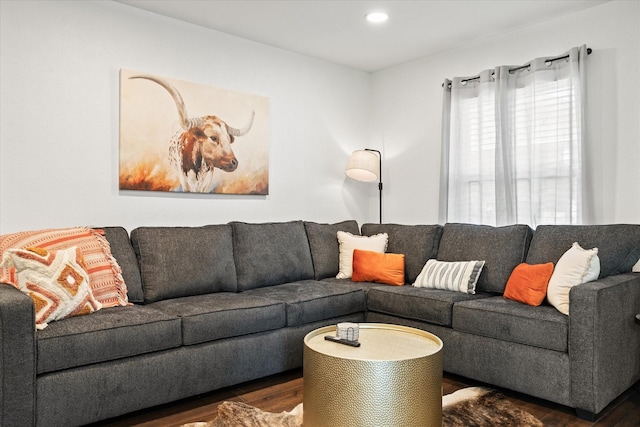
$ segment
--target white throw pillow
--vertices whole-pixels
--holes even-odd
[[[576,241],[570,249],[566,251],[558,261],[555,267],[548,285],[547,294],[547,298],[550,304],[554,306],[557,310],[566,315],[569,315],[569,293],[571,288],[580,284],[595,280],[599,277],[600,269],[600,264],[597,247],[586,251]]]
[[[633,272],[640,272],[640,258],[637,263],[633,266],[632,271]]]
[[[470,261],[450,262],[438,261],[434,259],[429,259],[416,279],[413,286],[419,287],[455,291],[470,294],[475,294],[475,288],[483,268],[485,261]]]
[[[337,236],[339,244],[339,272],[335,278],[341,279],[352,278],[353,250],[357,249],[382,253],[386,251],[388,240],[388,233],[382,233],[371,236],[360,236],[354,235],[348,232],[338,231]]]

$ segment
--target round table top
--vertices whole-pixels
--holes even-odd
[[[330,326],[314,330],[307,335],[304,340],[305,345],[310,349],[329,356],[345,359],[376,361],[391,361],[416,359],[437,353],[442,347],[442,341],[436,336],[428,332],[414,328],[397,325],[373,323],[359,323],[359,337],[360,347],[353,347],[324,339],[326,335],[336,336],[336,326]]]

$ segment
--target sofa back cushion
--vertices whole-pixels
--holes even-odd
[[[598,256],[600,260],[600,279],[612,275],[629,272],[640,257],[640,225],[620,224],[610,225],[541,225],[536,228],[527,257],[527,263],[534,264],[549,262],[556,264],[562,255],[576,242],[584,249],[598,248]]]
[[[116,260],[122,271],[122,276],[127,287],[127,293],[129,302],[140,303],[144,301],[144,296],[138,261],[130,240],[129,233],[123,227],[115,226],[113,227],[102,227],[105,237],[108,241],[110,246],[112,255]]]
[[[500,227],[455,223],[448,223],[444,225],[438,249],[437,259],[441,261],[486,261],[476,287],[476,291],[502,294],[509,278],[514,268],[524,261],[530,244],[533,232],[528,225],[513,225]]]
[[[339,268],[339,243],[337,237],[337,232],[340,231],[348,232],[354,235],[360,235],[358,224],[355,220],[348,220],[339,223],[329,224],[310,222],[304,222],[306,232],[311,252],[314,270],[314,279],[319,280],[330,277],[334,277],[338,274]]]
[[[442,226],[438,225],[409,225],[387,224],[376,224],[368,223],[362,225],[362,234],[366,236],[370,236],[381,233],[387,233],[388,237],[387,253],[405,254],[405,283],[413,284],[425,265],[428,259],[436,258],[439,244],[442,233]]]
[[[232,222],[233,232],[233,247],[237,273],[238,287],[240,291],[286,283],[303,280],[313,279],[314,273],[310,249],[303,221],[291,221],[293,222],[251,224],[239,222]]]
[[[148,303],[171,298],[227,291],[234,292],[238,289],[233,254],[232,228],[228,225],[212,225],[201,227],[142,227],[132,230],[131,239],[139,262],[144,294],[144,301]]]

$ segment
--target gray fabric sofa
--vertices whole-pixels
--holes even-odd
[[[541,226],[534,232],[527,226],[492,227],[463,224],[427,225],[363,224],[361,231],[355,221],[327,224],[295,221],[278,223],[247,224],[239,222],[199,227],[141,227],[128,232],[120,227],[103,227],[113,254],[122,269],[132,306],[103,309],[95,313],[53,322],[44,330],[35,331],[32,299],[10,286],[0,286],[0,426],[70,426],[87,424],[281,372],[302,366],[302,339],[310,330],[344,321],[397,323],[428,330],[444,340],[444,370],[576,408],[583,417],[591,417],[640,379],[640,327],[633,322],[640,310],[640,274],[629,271],[640,256],[640,225],[580,226]],[[388,252],[405,254],[406,284],[413,282],[428,258],[446,261],[480,259],[486,261],[475,296],[454,292],[335,279],[339,266],[337,231],[368,235],[385,232],[389,235]],[[586,247],[598,246],[602,271],[598,280],[578,286],[571,291],[571,315],[567,317],[550,306],[530,307],[501,297],[510,273],[519,262],[556,262],[574,240]]]

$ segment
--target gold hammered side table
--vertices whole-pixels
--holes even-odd
[[[314,330],[304,337],[303,394],[304,427],[425,427],[442,425],[442,342],[437,336],[422,330],[398,325],[371,323],[360,323],[359,336],[360,347],[353,347],[323,339],[327,335],[336,336],[336,326],[330,326]]]

